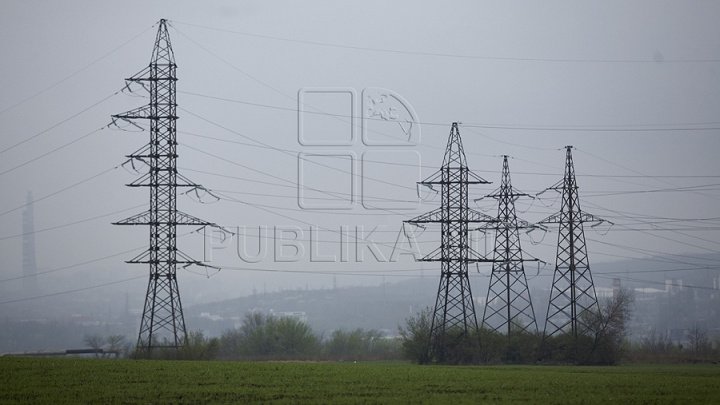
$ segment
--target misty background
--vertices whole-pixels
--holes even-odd
[[[492,200],[472,202],[498,187],[502,155],[509,155],[513,186],[533,196],[563,178],[565,145],[572,145],[582,208],[615,224],[585,229],[591,266],[599,295],[609,293],[614,279],[638,292],[635,334],[680,329],[699,323],[710,329],[720,328],[718,310],[720,223],[720,119],[719,3],[707,2],[641,1],[512,3],[458,1],[449,3],[418,2],[246,1],[180,2],[4,1],[0,7],[0,185],[0,321],[6,324],[0,351],[35,350],[82,345],[82,333],[123,333],[135,339],[146,288],[147,267],[124,264],[147,246],[147,227],[115,227],[111,223],[147,209],[148,190],[123,186],[140,176],[122,162],[148,140],[149,133],[122,122],[112,125],[110,116],[148,103],[141,87],[122,92],[125,80],[149,64],[158,19],[167,18],[178,69],[178,166],[181,173],[221,197],[191,193],[178,196],[178,209],[240,233],[228,239],[190,227],[179,227],[178,245],[185,253],[219,267],[177,269],[188,330],[203,329],[214,335],[235,325],[249,309],[297,314],[319,330],[360,327],[382,329],[391,335],[404,318],[434,301],[440,266],[413,260],[439,245],[439,227],[408,231],[418,242],[410,246],[402,222],[441,204],[437,195],[414,185],[440,167],[451,122],[458,120],[469,168],[494,184],[471,186],[471,205],[493,215],[498,208]],[[546,261],[548,266],[526,265],[539,326],[545,314],[558,233],[522,235],[525,254]],[[559,210],[559,195],[549,191],[537,198],[517,201],[518,216],[533,223]],[[416,122],[411,128],[386,123],[381,115],[360,123],[380,94],[393,95],[397,114]],[[479,265],[470,275],[479,318],[482,312],[490,265]],[[34,240],[35,271],[23,272],[23,244]],[[473,234],[478,252],[492,251],[493,235]],[[250,263],[239,258],[238,247],[262,255]],[[12,332],[32,330],[38,339],[9,337]],[[32,206],[32,232],[23,227],[23,215]]]

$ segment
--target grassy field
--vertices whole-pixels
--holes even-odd
[[[0,403],[241,403],[275,402],[288,403],[474,403],[482,402],[581,403],[720,403],[720,365],[662,366],[577,367],[563,366],[462,366],[421,366],[399,363],[326,363],[149,361],[27,358],[0,358]]]

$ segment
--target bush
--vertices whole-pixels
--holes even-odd
[[[541,350],[540,357],[543,361],[578,364],[601,365],[613,365],[619,363],[626,348],[625,339],[627,331],[627,323],[631,315],[634,298],[632,292],[627,289],[620,289],[612,298],[600,302],[598,311],[586,311],[581,314],[581,324],[586,326],[586,330],[580,331],[576,337],[568,333],[545,338]]]
[[[201,331],[195,331],[188,333],[186,344],[179,349],[177,357],[178,359],[187,360],[210,360],[216,358],[219,350],[220,343],[218,338],[206,338]]]
[[[430,333],[432,316],[430,308],[425,308],[415,316],[406,319],[405,326],[399,326],[399,333],[401,337],[401,342],[403,356],[407,359],[420,364],[424,364],[430,362]]]
[[[426,308],[415,316],[407,319],[404,326],[399,327],[404,357],[419,364],[432,362],[449,364],[534,363],[537,358],[537,349],[541,341],[541,336],[537,333],[531,333],[518,328],[508,336],[489,329],[481,329],[477,332],[466,333],[459,329],[447,331],[445,335],[433,343],[430,336],[432,317],[431,309]]]
[[[308,325],[301,321],[293,318],[268,316],[261,313],[251,313],[246,316],[242,326],[238,329],[226,331],[220,338],[220,357],[228,359],[304,359],[316,357],[319,353],[320,343]]]
[[[210,360],[216,358],[219,350],[220,343],[218,338],[209,338],[204,336],[203,332],[199,331],[192,331],[187,334],[187,338],[184,344],[177,348],[172,347],[172,343],[165,337],[159,345],[150,352],[139,350],[136,348],[131,352],[129,356],[134,359],[149,359],[172,360]]]

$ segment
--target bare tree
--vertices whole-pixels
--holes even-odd
[[[108,345],[108,352],[115,354],[115,357],[119,357],[121,353],[128,352],[128,345],[126,341],[126,337],[123,335],[111,335],[107,337],[106,341]]]
[[[631,289],[621,288],[611,298],[600,303],[599,312],[593,313],[589,311],[585,313],[587,325],[590,325],[590,329],[592,340],[592,345],[588,354],[591,358],[585,359],[587,362],[613,364],[618,362],[622,353],[622,345],[627,332],[627,323],[631,317],[634,300],[634,295]]]
[[[674,346],[672,342],[668,338],[665,334],[661,334],[654,330],[652,330],[649,335],[643,338],[640,345],[641,350],[649,354],[665,354],[669,353],[673,350]]]
[[[702,355],[707,354],[711,346],[708,336],[707,330],[701,327],[697,324],[694,324],[694,326],[688,330],[687,335],[688,342],[690,346],[691,351],[696,355]]]
[[[99,358],[101,355],[100,351],[103,347],[105,345],[106,341],[104,337],[100,335],[95,334],[93,335],[85,335],[84,339],[84,343],[96,351],[95,356]]]
[[[595,329],[595,338],[604,335],[609,335],[623,338],[626,333],[626,326],[632,314],[634,299],[634,295],[631,289],[621,288],[614,294],[612,298],[602,303],[600,308],[601,316],[599,320],[599,327]]]

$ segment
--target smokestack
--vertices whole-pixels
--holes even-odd
[[[23,289],[25,294],[32,295],[37,292],[37,268],[35,247],[33,194],[29,190],[26,197],[27,205],[22,214],[22,225],[23,229],[22,246]]]

